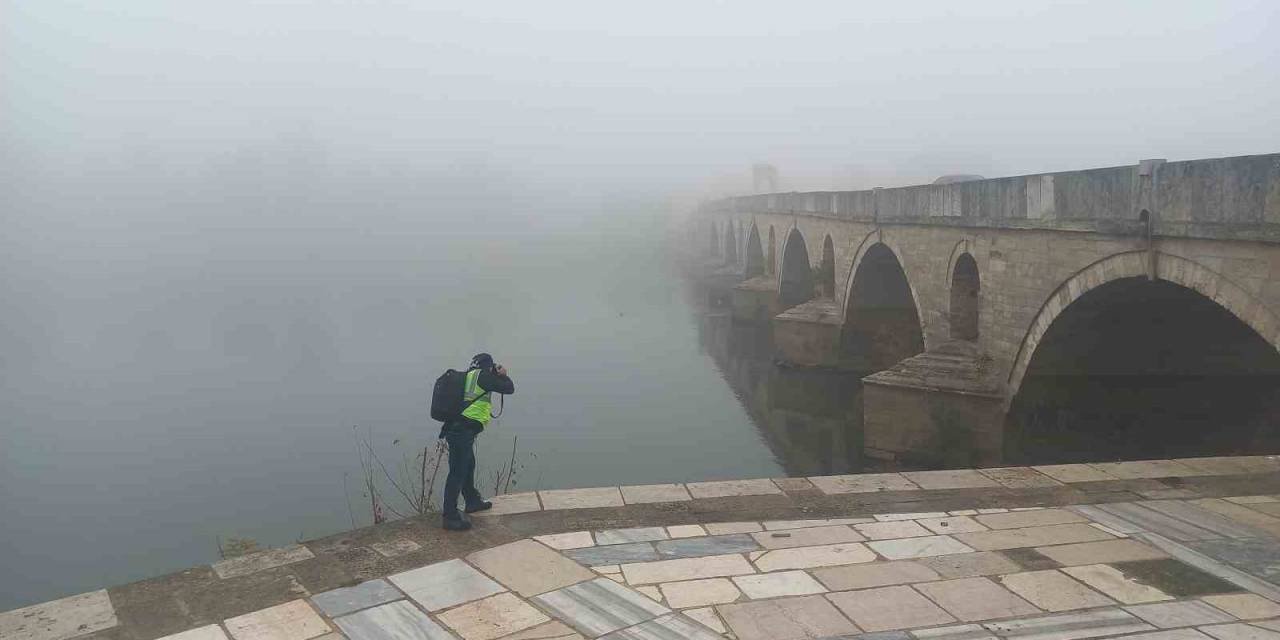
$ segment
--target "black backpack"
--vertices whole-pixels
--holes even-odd
[[[463,401],[466,373],[452,369],[448,369],[437,378],[434,385],[430,411],[432,419],[442,422],[446,422],[458,418],[466,408]]]

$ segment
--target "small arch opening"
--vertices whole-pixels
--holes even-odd
[[[817,281],[817,296],[835,298],[835,263],[833,241],[829,234],[824,238],[822,260],[819,267]]]
[[[727,264],[732,265],[737,264],[738,260],[738,249],[734,221],[729,221],[726,227],[725,246],[725,259]]]
[[[764,256],[759,234],[758,229],[753,222],[749,232],[746,249],[746,261],[744,274],[746,278],[754,278],[763,275],[765,271]]]
[[[768,275],[775,275],[777,270],[776,246],[777,246],[774,226],[769,226],[767,262],[766,265]]]
[[[953,271],[950,292],[950,335],[952,339],[972,341],[977,340],[979,336],[980,281],[976,260],[968,253],[964,253],[957,260]]]
[[[858,265],[853,277],[841,339],[842,357],[854,367],[867,371],[880,371],[923,351],[924,341],[918,313],[904,269],[891,249],[882,243],[877,243],[868,249]]]

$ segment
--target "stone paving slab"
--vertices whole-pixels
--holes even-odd
[[[626,563],[652,561],[660,558],[652,543],[637,543],[583,548],[563,551],[564,555],[577,562],[587,566],[616,565]]]
[[[886,473],[882,474],[861,474],[837,476],[827,476],[809,477],[810,482],[822,492],[829,495],[852,493],[867,493],[885,491],[898,491],[917,490],[921,488],[901,474],[895,473]]]
[[[864,518],[845,518],[823,519],[768,521],[762,523],[763,528],[768,531],[821,527],[826,526],[861,524],[875,522],[874,518],[868,517]]]
[[[217,625],[212,624],[206,626],[166,636],[159,640],[229,640],[222,628]],[[318,640],[328,640],[328,636],[323,636]]]
[[[812,570],[813,575],[831,591],[842,591],[932,581],[940,579],[940,574],[920,562],[903,560],[822,568]]]
[[[538,596],[532,599],[540,606],[588,637],[593,638],[638,624],[670,612],[667,608],[632,590],[602,577],[591,581]]]
[[[351,612],[400,599],[405,596],[385,580],[380,579],[367,582],[351,587],[337,589],[312,596],[312,603],[325,614],[331,617],[338,617]]]
[[[695,498],[711,498],[737,496],[751,496],[775,494],[783,493],[781,489],[769,479],[755,479],[688,483],[687,487],[691,495]]]
[[[1043,509],[1032,511],[1022,511],[998,514],[976,515],[974,519],[986,527],[992,529],[1005,529],[1055,525],[1059,524],[1082,523],[1089,521],[1084,517],[1071,511],[1058,509]]]
[[[988,488],[994,488],[1002,485],[975,470],[969,469],[954,470],[903,472],[903,476],[921,488],[926,490],[937,489]]]
[[[829,594],[827,598],[859,627],[866,631],[874,632],[951,623],[957,620],[918,592],[907,586],[886,587]]]
[[[956,539],[977,550],[997,550],[1095,541],[1115,539],[1114,537],[1086,524],[1064,524],[1018,529],[1010,529],[971,533],[955,534]]]
[[[556,534],[552,534],[541,536],[534,536],[533,539],[554,549],[559,550],[566,550],[590,547],[595,545],[595,541],[590,531],[579,531]]]
[[[949,536],[934,535],[930,536],[903,539],[874,541],[867,543],[874,551],[890,560],[897,560],[973,552],[973,549]]]
[[[600,488],[567,489],[539,491],[538,496],[546,510],[618,507],[624,506],[622,495],[618,487],[604,487]]]
[[[958,578],[997,575],[1016,572],[1020,570],[1020,566],[1005,555],[998,552],[983,552],[965,553],[922,558],[916,561],[936,572],[944,578]]]
[[[110,598],[105,589],[90,592],[0,613],[0,639],[17,638],[29,638],[37,640],[62,640],[86,633],[115,627],[118,623]]]
[[[389,580],[412,599],[429,611],[436,611],[496,594],[506,590],[500,585],[461,560],[450,560],[391,576]]]
[[[213,564],[213,569],[218,576],[225,579],[246,575],[267,569],[286,565],[314,558],[314,554],[306,546],[296,545],[276,549],[272,549],[220,561]]]
[[[749,599],[762,599],[789,596],[798,596],[824,593],[828,590],[805,571],[797,571],[778,572],[760,575],[737,576],[733,578],[734,582]]]
[[[1009,488],[1015,488],[1056,487],[1063,486],[1063,483],[1030,467],[1005,467],[1003,468],[994,468],[978,469],[979,472],[1003,486]]]
[[[751,535],[743,534],[722,535],[662,541],[655,544],[659,558],[683,558],[740,553],[759,550],[761,547]]]
[[[729,627],[739,640],[802,640],[808,638],[824,638],[856,633],[860,630],[821,595],[784,598],[718,606],[716,609]]]
[[[693,499],[683,484],[658,484],[649,485],[624,486],[620,488],[624,502],[630,504],[660,503],[689,501]]]
[[[741,554],[655,561],[651,562],[623,564],[621,568],[627,582],[633,585],[654,584],[715,577],[724,577],[754,573],[755,571]]]
[[[544,614],[510,593],[505,593],[460,606],[438,615],[440,620],[465,640],[492,640],[548,622],[550,619]]]
[[[594,573],[548,548],[532,540],[522,540],[504,545],[483,550],[467,556],[467,561],[513,591],[527,597],[550,591],[595,578]]]
[[[760,546],[766,549],[777,549],[865,541],[864,537],[848,526],[839,525],[835,526],[777,531],[758,532],[750,534]]]
[[[229,619],[224,624],[230,635],[236,640],[308,640],[327,633],[331,630],[328,624],[303,600],[295,600],[290,602]]]
[[[742,597],[742,593],[732,580],[725,578],[712,578],[706,579],[660,584],[661,592],[669,606],[676,609],[683,609],[736,602]]]
[[[1124,561],[1168,558],[1167,554],[1160,550],[1136,540],[1124,539],[1103,541],[1052,546],[1036,547],[1036,551],[1065,566],[1073,566],[1093,564],[1101,564]]]
[[[1005,575],[1000,578],[1000,583],[1019,596],[1038,607],[1047,611],[1056,612],[1115,605],[1114,601],[1057,570],[1043,570]]]
[[[1117,479],[1116,477],[1091,465],[1085,464],[1061,464],[1057,465],[1036,465],[1029,468],[1063,483],[1071,483],[1104,481]]]
[[[1119,609],[1101,609],[1093,611],[1032,617],[1014,620],[986,623],[982,626],[1003,638],[1022,640],[1075,640],[1154,630],[1152,626],[1132,615]]]
[[[973,577],[915,585],[917,589],[959,620],[967,622],[1036,614],[1041,613],[1039,609],[1024,600],[1005,588],[985,577]]]
[[[641,623],[632,627],[614,632],[602,637],[601,640],[723,640],[720,636],[703,625],[685,616],[678,614],[671,614]]]
[[[1097,564],[1063,568],[1062,571],[1114,599],[1122,603],[1129,604],[1146,603],[1165,600],[1172,600],[1171,596],[1154,587],[1140,583],[1126,576],[1116,568],[1105,564]]]
[[[664,527],[635,527],[631,528],[604,530],[596,532],[595,536],[597,545],[610,545],[628,543],[665,540],[669,537]]]
[[[1280,605],[1251,593],[1238,594],[1208,595],[1201,598],[1204,602],[1237,618],[1246,620],[1275,617],[1280,616]]]
[[[362,611],[334,620],[349,640],[453,640],[453,636],[419,609],[405,601],[401,601]]]
[[[1152,625],[1163,629],[1221,623],[1234,622],[1234,617],[1204,602],[1198,601],[1184,601],[1180,602],[1157,603],[1123,607],[1126,611],[1141,618]]]
[[[894,539],[932,535],[931,531],[912,520],[905,520],[901,521],[877,522],[853,525],[855,530],[867,538],[873,540]]]
[[[794,569],[806,569],[818,567],[854,564],[874,561],[876,558],[874,553],[861,543],[844,543],[840,544],[766,551],[753,562],[763,572],[767,572]]]

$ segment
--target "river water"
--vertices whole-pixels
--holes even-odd
[[[445,367],[463,367],[475,351],[488,350],[511,370],[518,391],[479,442],[482,486],[507,457],[518,434],[516,490],[778,476],[785,470],[705,349],[697,299],[666,254],[669,219],[651,211],[588,217],[552,230],[462,235],[399,234],[389,221],[384,228],[265,234],[227,259],[216,244],[155,250],[162,243],[138,230],[110,234],[120,250],[63,246],[56,261],[37,252],[9,263],[4,282],[4,375],[0,407],[0,610],[218,560],[217,541],[240,536],[274,547],[370,523],[352,427],[369,434],[383,461],[391,463],[434,442],[438,425],[429,419],[427,401],[431,381]],[[49,229],[63,243],[76,229]],[[31,233],[28,247],[51,241]]]

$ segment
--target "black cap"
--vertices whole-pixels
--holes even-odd
[[[491,355],[487,353],[479,353],[473,357],[471,364],[471,368],[489,369],[493,367],[494,361]]]

